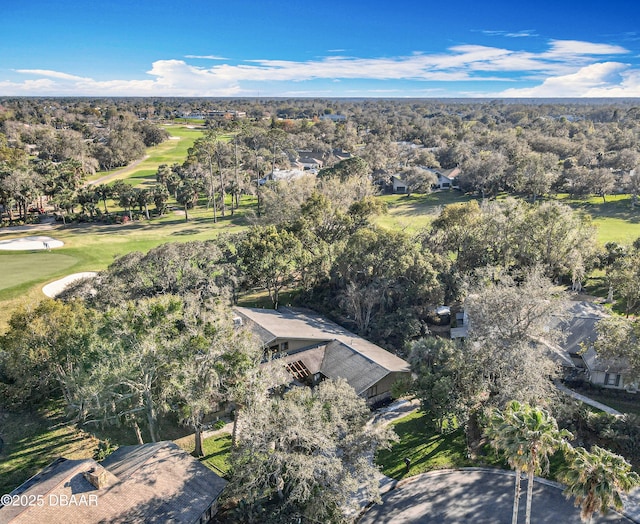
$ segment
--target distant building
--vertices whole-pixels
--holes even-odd
[[[214,473],[172,442],[159,442],[144,445],[120,447],[100,464],[92,459],[74,460],[59,458],[9,494],[20,504],[0,506],[0,521],[4,524],[76,524],[99,524],[162,523],[207,524],[217,511],[217,500],[226,484],[225,480]],[[32,506],[21,501],[33,501]]]
[[[347,120],[347,118],[345,115],[337,114],[324,114],[319,117],[319,120],[329,120],[335,122],[343,122]]]
[[[408,192],[408,187],[406,183],[400,175],[392,175],[391,178],[392,193],[399,193],[403,194]]]
[[[276,168],[275,170],[267,174],[262,178],[258,180],[259,185],[263,185],[269,181],[290,181],[311,174],[309,171],[305,171],[302,169],[295,168],[293,169],[280,169]]]
[[[198,110],[194,111],[183,111],[180,118],[191,119],[205,119],[214,118],[230,120],[246,118],[246,112],[242,111],[228,110],[221,110],[201,111]]]
[[[294,382],[310,385],[314,385],[325,379],[344,378],[369,405],[388,400],[391,396],[392,385],[397,381],[411,376],[409,364],[395,355],[311,311],[282,307],[277,310],[237,307],[235,309],[241,322],[249,327],[261,340],[266,348],[279,355],[284,366]]]

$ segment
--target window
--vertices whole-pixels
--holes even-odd
[[[619,374],[614,374],[606,373],[605,375],[604,384],[608,386],[613,386],[617,387],[620,385],[620,381],[621,375]]]
[[[367,392],[367,398],[371,398],[377,396],[378,394],[378,388],[377,384],[368,389]]]
[[[289,345],[288,341],[280,343],[280,347],[281,351],[288,351],[289,347]]]

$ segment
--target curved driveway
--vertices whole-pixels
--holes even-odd
[[[383,496],[383,504],[374,506],[368,510],[360,520],[359,524],[409,524],[457,524],[466,522],[476,524],[511,524],[514,481],[513,472],[470,468],[468,469],[437,471],[419,475],[399,484],[396,489]],[[537,478],[534,484],[531,523],[580,524],[579,509],[574,507],[573,502],[565,498],[560,486]],[[630,523],[634,521],[610,511],[606,516],[593,517],[592,523]],[[525,522],[525,514],[527,481],[523,479],[518,521]]]

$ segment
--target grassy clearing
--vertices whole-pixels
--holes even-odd
[[[2,422],[0,434],[4,441],[4,448],[0,456],[0,493],[7,493],[32,476],[45,466],[60,456],[72,459],[90,458],[98,445],[98,439],[67,424],[61,402],[52,403],[40,412],[7,413],[0,416]]]
[[[466,202],[472,198],[458,191],[440,191],[428,194],[397,195],[383,195],[379,197],[388,206],[388,214],[379,216],[374,220],[377,225],[390,229],[403,230],[411,234],[415,233],[428,226],[435,217],[439,214],[443,207],[451,203]]]
[[[391,425],[401,440],[393,444],[390,450],[383,450],[378,453],[376,461],[384,474],[398,480],[432,470],[463,467],[472,465],[466,454],[466,444],[464,432],[460,429],[444,435],[438,434],[430,425],[427,415],[420,410],[402,418]],[[404,458],[409,458],[411,462],[410,472],[406,471]]]
[[[583,211],[592,216],[594,223],[598,228],[598,242],[602,245],[612,241],[629,244],[640,237],[640,205],[632,209],[630,195],[609,195],[604,203],[601,197],[593,197],[585,199],[571,199],[567,194],[561,194],[556,197],[559,201],[569,205],[575,209]]]
[[[218,474],[226,477],[230,471],[229,456],[231,451],[232,441],[232,436],[227,433],[224,433],[204,439],[203,444],[203,448],[204,456],[201,460],[202,463]]]

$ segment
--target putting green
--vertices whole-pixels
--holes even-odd
[[[39,252],[35,253],[22,253],[0,254],[0,291],[15,287],[30,282],[41,282],[51,277],[76,264],[78,260],[72,256],[47,252]]]

